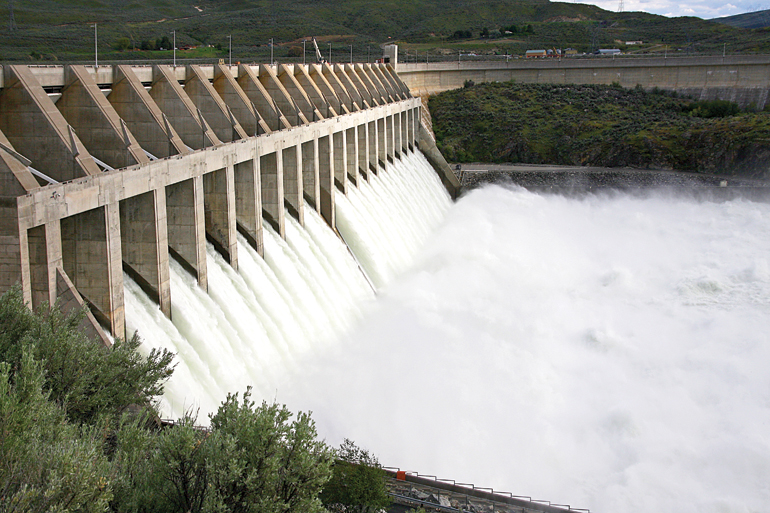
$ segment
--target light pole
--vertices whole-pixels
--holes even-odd
[[[306,43],[307,39],[303,40],[303,67],[306,63]]]
[[[232,36],[230,35],[228,36],[229,40],[229,67],[232,67]]]
[[[350,48],[350,64],[354,63],[353,62],[353,46],[351,43]]]
[[[98,24],[94,23],[94,28],[95,48],[95,68],[98,68],[98,42],[97,25]]]
[[[332,44],[330,41],[329,46],[329,63],[331,66],[332,60]]]
[[[273,52],[274,38],[271,38],[270,41],[270,64],[272,67],[273,61]]]
[[[173,66],[176,67],[176,50],[175,35],[175,31],[176,30],[172,31],[173,37]]]

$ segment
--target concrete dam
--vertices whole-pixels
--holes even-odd
[[[770,451],[766,442],[770,295],[770,205],[751,201],[701,201],[685,196],[615,194],[572,197],[497,186],[476,188],[452,203],[457,187],[420,120],[420,75],[404,65],[219,66],[3,66],[0,111],[1,229],[0,290],[19,282],[31,306],[58,300],[65,310],[87,304],[92,314],[87,326],[106,340],[139,329],[143,350],[164,347],[177,354],[177,366],[159,406],[166,417],[197,410],[202,423],[227,394],[253,385],[254,397],[282,402],[299,411],[312,411],[320,433],[332,446],[346,437],[366,444],[384,464],[410,469],[396,491],[407,503],[490,511],[490,489],[461,485],[472,481],[493,488],[510,510],[567,511],[565,504],[617,512],[763,510],[770,501],[766,480]],[[451,81],[519,80],[502,62]],[[558,62],[519,62],[535,80],[558,79]],[[717,69],[692,66],[668,70],[693,83]],[[612,61],[607,58],[603,74],[578,64],[586,80],[613,80]],[[768,65],[760,63],[737,69],[738,75],[759,77]],[[768,86],[758,78],[747,90],[760,97]],[[448,88],[450,73],[437,75]],[[457,478],[457,483],[423,475]]]
[[[395,63],[398,75],[415,95],[428,95],[452,89],[461,88],[466,80],[477,82],[496,82],[514,81],[522,83],[576,84],[610,84],[617,83],[626,88],[640,86],[648,90],[655,88],[671,91],[700,100],[727,100],[737,103],[743,108],[752,106],[759,110],[766,106],[770,89],[770,56],[764,55],[699,56],[693,57],[671,55],[664,57],[652,57],[533,59],[506,59],[499,55],[496,61],[464,61],[428,63]]]
[[[89,324],[97,334],[105,327],[113,336],[125,336],[123,271],[129,274],[170,318],[169,253],[207,290],[206,243],[211,243],[234,270],[238,268],[237,234],[241,234],[259,255],[263,255],[263,220],[284,238],[287,212],[303,226],[306,208],[315,209],[331,227],[335,227],[335,195],[391,166],[403,154],[414,152],[420,140],[420,103],[388,65],[218,65],[212,66],[3,66],[0,100],[0,146],[2,181],[2,259],[0,263],[0,291],[20,281],[25,299],[32,307],[59,300],[65,310],[86,302],[90,308]]]

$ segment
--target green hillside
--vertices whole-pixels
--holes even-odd
[[[762,10],[760,11],[750,12],[727,17],[713,19],[713,21],[739,28],[746,28],[751,29],[762,28],[770,26],[770,10]]]
[[[401,44],[403,50],[431,55],[434,60],[445,54],[447,59],[458,52],[523,54],[529,48],[573,47],[580,52],[615,46],[634,52],[722,52],[727,44],[728,52],[770,52],[770,31],[737,28],[697,18],[669,18],[637,12],[613,13],[590,5],[530,0],[385,0],[378,2],[359,0],[298,0],[290,2],[275,0],[158,0],[153,2],[105,0],[29,0],[13,2],[15,29],[11,30],[9,0],[0,13],[0,59],[53,61],[92,60],[94,51],[94,23],[98,24],[98,44],[100,59],[168,59],[174,31],[178,47],[198,47],[178,52],[177,58],[227,58],[231,35],[234,61],[269,61],[271,37],[275,40],[274,58],[281,61],[302,60],[302,39],[315,35],[325,55],[331,42],[335,60],[347,60],[352,45],[355,60],[368,60],[379,56],[378,45],[389,41]],[[644,45],[624,48],[625,41],[642,41]]]
[[[767,161],[770,156],[770,112],[739,112],[737,105],[723,101],[699,102],[658,92],[647,92],[640,88],[624,89],[620,86],[486,83],[439,94],[430,98],[429,105],[439,149],[449,162],[500,162],[683,170],[750,177],[767,177]]]

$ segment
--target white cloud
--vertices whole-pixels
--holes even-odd
[[[748,1],[724,4],[717,0],[703,0],[685,3],[677,3],[667,0],[624,0],[624,12],[640,11],[669,17],[688,16],[694,16],[706,19],[729,16],[762,9],[770,8],[770,5],[749,4]],[[617,11],[620,1],[605,1],[586,2],[610,11]]]

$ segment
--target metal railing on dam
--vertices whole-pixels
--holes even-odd
[[[284,237],[286,210],[302,224],[306,205],[316,210],[334,228],[334,195],[386,168],[400,153],[414,151],[421,137],[419,99],[414,97],[389,65],[255,65],[219,66],[42,66],[3,65],[0,118],[0,292],[20,281],[25,300],[33,307],[58,300],[64,310],[84,304],[90,305],[89,327],[106,339],[102,326],[118,337],[125,334],[123,271],[136,280],[167,316],[171,316],[169,254],[175,256],[207,289],[206,242],[210,241],[233,267],[238,268],[237,233],[241,233],[262,255],[262,222],[268,222]]]
[[[608,56],[593,58],[514,59],[489,61],[463,61],[428,63],[398,63],[396,67],[399,76],[415,95],[427,95],[462,87],[467,80],[477,83],[514,81],[524,83],[577,84],[618,84],[627,88],[640,86],[646,89],[658,88],[704,100],[720,99],[733,101],[744,107],[753,106],[761,111],[767,103],[770,86],[770,55],[747,55],[743,56],[655,57],[615,58]]]

